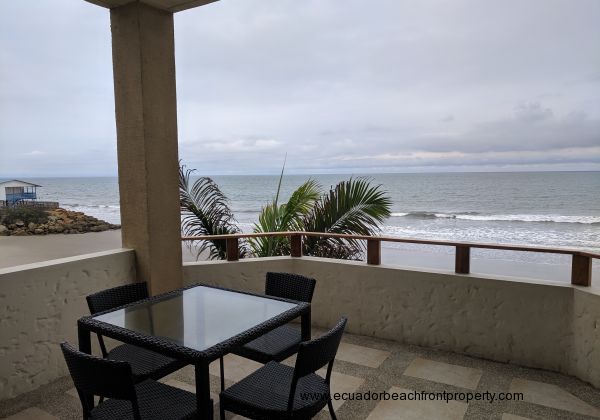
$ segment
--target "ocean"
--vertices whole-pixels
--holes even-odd
[[[393,201],[392,214],[381,227],[381,233],[385,235],[412,238],[566,247],[600,252],[600,172],[525,172],[521,173],[450,173],[353,175],[368,177],[388,192]],[[113,223],[120,223],[117,178],[36,178],[27,180],[43,185],[38,191],[39,200],[59,201],[65,209],[81,211]],[[244,231],[250,231],[263,205],[271,200],[276,192],[278,176],[212,176],[231,201],[231,205],[240,226]],[[434,267],[444,268],[451,263],[453,249],[448,247],[396,244],[384,244],[383,262],[408,264],[426,261]],[[473,260],[499,261],[547,264],[568,267],[568,256],[488,250],[473,250]],[[308,178],[316,180],[326,189],[351,175],[289,175],[284,177],[282,188],[282,200],[286,199],[294,189]]]

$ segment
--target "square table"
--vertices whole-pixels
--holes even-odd
[[[91,316],[82,317],[78,322],[79,351],[91,354],[91,332],[144,348],[190,363],[195,366],[196,395],[199,418],[213,419],[213,408],[210,396],[209,363],[229,353],[234,349],[300,316],[302,341],[310,339],[311,316],[309,303],[233,290],[201,284],[197,284],[160,295]]]

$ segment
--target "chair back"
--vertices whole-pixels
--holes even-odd
[[[91,315],[141,300],[149,297],[147,282],[138,282],[108,289],[89,295],[86,298]]]
[[[288,411],[293,410],[294,399],[298,380],[305,376],[313,373],[324,366],[328,365],[325,381],[329,387],[333,364],[347,321],[347,317],[342,317],[332,329],[318,338],[300,343],[290,390],[288,402]]]
[[[65,360],[81,401],[85,418],[89,417],[93,408],[93,396],[97,396],[131,401],[133,405],[134,417],[139,418],[139,409],[130,364],[126,362],[104,359],[78,351],[68,343],[62,342],[61,347]]]
[[[265,293],[266,295],[310,303],[312,299],[316,283],[315,279],[296,274],[284,273],[268,272],[266,276]]]
[[[303,377],[316,371],[334,360],[347,322],[347,317],[342,317],[332,329],[323,335],[315,339],[300,343],[295,366],[295,375],[299,378]]]
[[[86,299],[91,315],[144,299],[149,296],[148,290],[146,282],[138,282],[108,289],[86,296]],[[102,354],[106,358],[107,352],[106,346],[101,335],[97,334],[98,339]]]

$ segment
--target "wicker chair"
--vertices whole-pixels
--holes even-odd
[[[220,419],[225,420],[225,410],[253,419],[310,419],[327,405],[332,419],[336,419],[332,404],[330,393],[330,381],[333,364],[347,320],[343,316],[334,328],[319,338],[301,343],[299,347],[295,367],[289,366],[272,361],[224,391],[220,393]],[[314,373],[327,364],[327,372],[325,378]]]
[[[264,364],[273,361],[279,362],[284,360],[297,352],[301,339],[301,330],[295,326],[286,324],[271,331],[233,351],[232,353]],[[316,279],[294,274],[268,272],[266,276],[265,289],[266,295],[311,303],[316,283]],[[221,390],[224,390],[224,370],[223,357],[220,361],[221,379]]]
[[[102,335],[98,334],[99,343],[103,357],[108,359],[128,362],[131,366],[135,383],[150,379],[157,380],[187,365],[175,359],[129,344],[123,344],[107,351]],[[139,282],[109,289],[92,294],[86,297],[90,313],[94,314],[144,299],[149,296],[146,282]]]
[[[135,384],[130,363],[101,358],[80,352],[67,343],[62,343],[61,347],[69,370],[82,404],[84,420],[104,420],[124,419],[142,420],[189,419],[196,418],[196,399],[195,394],[148,379],[140,383]],[[95,407],[93,403],[93,396],[101,396],[101,402]]]

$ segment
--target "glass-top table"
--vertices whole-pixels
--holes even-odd
[[[198,412],[201,418],[212,418],[212,403],[210,395],[208,364],[236,348],[296,318],[301,317],[302,340],[310,340],[310,304],[204,285],[196,285],[157,296],[92,316],[83,317],[78,322],[79,346],[81,351],[91,353],[91,332],[151,350],[195,365]]]

